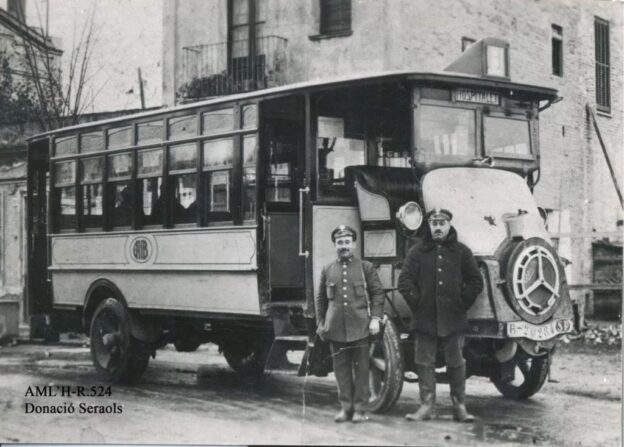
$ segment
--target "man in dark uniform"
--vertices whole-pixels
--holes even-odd
[[[331,237],[339,257],[324,267],[321,274],[319,289],[315,301],[317,332],[322,339],[329,341],[341,410],[334,419],[337,422],[362,422],[367,420],[366,409],[369,397],[369,335],[379,334],[384,302],[384,291],[374,266],[369,262],[361,260],[354,256],[356,233],[353,229],[345,225],[341,225],[332,232]]]
[[[434,209],[427,214],[428,227],[422,242],[412,247],[406,257],[398,283],[399,290],[411,308],[415,321],[415,362],[418,374],[421,404],[417,412],[406,415],[407,420],[428,420],[435,414],[435,363],[438,344],[443,348],[449,380],[454,419],[463,422],[471,422],[475,418],[467,412],[465,405],[465,361],[462,353],[464,341],[464,333],[468,326],[467,311],[483,288],[483,281],[475,259],[470,249],[458,241],[456,231],[451,225],[452,215],[450,211],[443,209]]]

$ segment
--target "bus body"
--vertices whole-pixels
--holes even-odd
[[[406,251],[423,233],[422,215],[434,207],[451,208],[459,237],[476,254],[486,286],[468,312],[470,324],[465,352],[469,374],[489,377],[506,397],[530,397],[543,385],[557,337],[573,330],[575,324],[563,268],[550,242],[531,191],[539,177],[539,111],[558,99],[556,90],[510,82],[507,43],[489,38],[476,43],[443,73],[400,72],[298,84],[208,100],[162,110],[69,127],[33,137],[29,144],[28,206],[28,291],[34,314],[48,315],[55,330],[79,328],[89,334],[95,367],[113,381],[137,381],[157,348],[172,342],[180,351],[192,351],[205,342],[217,343],[231,366],[242,374],[261,373],[269,356],[290,349],[306,349],[300,373],[326,374],[328,366],[315,353],[312,305],[322,266],[336,257],[329,234],[340,223],[358,230],[358,255],[375,263],[387,293],[383,338],[372,343],[371,410],[389,409],[400,395],[403,379],[413,372],[411,311],[395,286]]]

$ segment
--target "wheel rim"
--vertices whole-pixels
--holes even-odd
[[[383,341],[376,341],[370,344],[369,353],[370,361],[369,384],[370,394],[369,403],[373,403],[381,397],[386,381],[386,374],[387,364],[385,352],[385,347]]]
[[[124,339],[119,319],[115,313],[107,308],[98,314],[93,323],[93,332],[92,342],[94,350],[94,357],[98,366],[107,371],[113,371],[119,367],[123,357],[124,345]]]
[[[533,316],[541,316],[550,311],[556,303],[559,296],[560,279],[556,261],[551,253],[544,247],[537,245],[528,247],[520,253],[513,270],[513,285],[514,296],[519,307],[526,313]]]

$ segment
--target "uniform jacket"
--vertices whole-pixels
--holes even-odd
[[[483,288],[483,281],[475,259],[470,249],[458,241],[456,231],[452,226],[446,239],[440,243],[434,242],[428,230],[423,240],[411,248],[406,257],[398,282],[398,288],[412,310],[415,321],[416,331],[434,336],[446,336],[459,331],[463,331],[468,327],[466,312]]]
[[[385,293],[375,268],[372,263],[353,257],[346,261],[338,259],[328,264],[322,270],[318,292],[315,301],[317,332],[323,339],[339,342],[349,342],[359,340],[369,336],[369,322],[372,317],[382,318]],[[370,317],[369,314],[369,300],[370,302]],[[366,291],[368,289],[368,300]]]

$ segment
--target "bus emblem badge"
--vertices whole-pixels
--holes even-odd
[[[144,238],[138,238],[133,242],[131,252],[133,257],[135,261],[140,262],[145,262],[149,257],[150,252],[150,248],[148,240]]]

